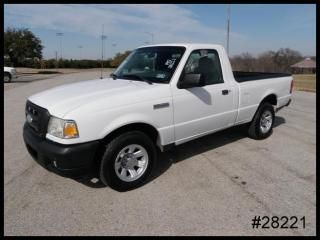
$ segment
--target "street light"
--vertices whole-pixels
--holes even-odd
[[[58,64],[58,51],[55,51],[55,69],[57,72]]]
[[[229,40],[230,24],[230,5],[228,5],[227,12],[227,53],[229,56]]]
[[[118,45],[114,43],[110,44],[113,46],[111,47],[115,47],[114,48]],[[116,52],[115,50],[114,55]]]
[[[56,33],[56,36],[59,37],[60,37],[60,59],[62,59],[62,36],[64,36],[64,33],[60,32]]]
[[[79,50],[79,57],[80,55],[79,60],[80,60],[82,56],[81,51],[81,49],[84,47],[80,45],[78,46]]]
[[[101,75],[100,77],[102,80],[103,76],[103,67],[104,51],[104,40],[108,38],[106,37],[108,36],[104,35],[104,24],[102,25],[102,29],[101,42],[102,40],[101,45],[102,43],[101,47],[102,51],[101,55],[102,53],[101,58]]]
[[[150,32],[144,32],[147,34],[151,35],[152,43],[153,45],[154,41],[154,33]]]

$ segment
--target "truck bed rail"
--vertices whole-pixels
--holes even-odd
[[[261,80],[271,78],[286,77],[291,76],[291,74],[285,73],[276,73],[258,72],[249,72],[237,71],[233,71],[233,73],[235,80],[239,83],[250,81]]]

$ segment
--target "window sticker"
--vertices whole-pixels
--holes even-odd
[[[166,67],[167,65],[169,69],[170,67],[170,70],[173,66],[176,60],[177,59],[172,58],[174,59],[167,59],[167,61],[165,63]]]
[[[181,54],[174,54],[170,57],[175,58],[180,58],[181,56]]]
[[[164,74],[158,74],[157,73],[156,78],[165,78],[167,76]]]
[[[207,56],[208,55],[208,51],[206,50],[200,50],[200,53],[201,57]]]

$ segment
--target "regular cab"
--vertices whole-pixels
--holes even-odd
[[[151,173],[157,160],[157,150],[163,151],[170,147],[240,124],[248,124],[248,136],[255,139],[264,139],[271,135],[276,110],[290,104],[292,88],[292,76],[288,74],[272,73],[233,72],[226,52],[222,46],[209,44],[161,44],[141,47],[133,51],[108,78],[84,81],[72,84],[62,85],[29,97],[25,106],[26,121],[24,125],[23,137],[28,151],[37,162],[47,169],[64,176],[80,176],[92,170],[97,171],[103,183],[119,191],[126,191],[142,185]]]

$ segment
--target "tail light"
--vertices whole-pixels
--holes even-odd
[[[293,80],[291,81],[290,90],[290,95],[292,93],[293,89]]]

